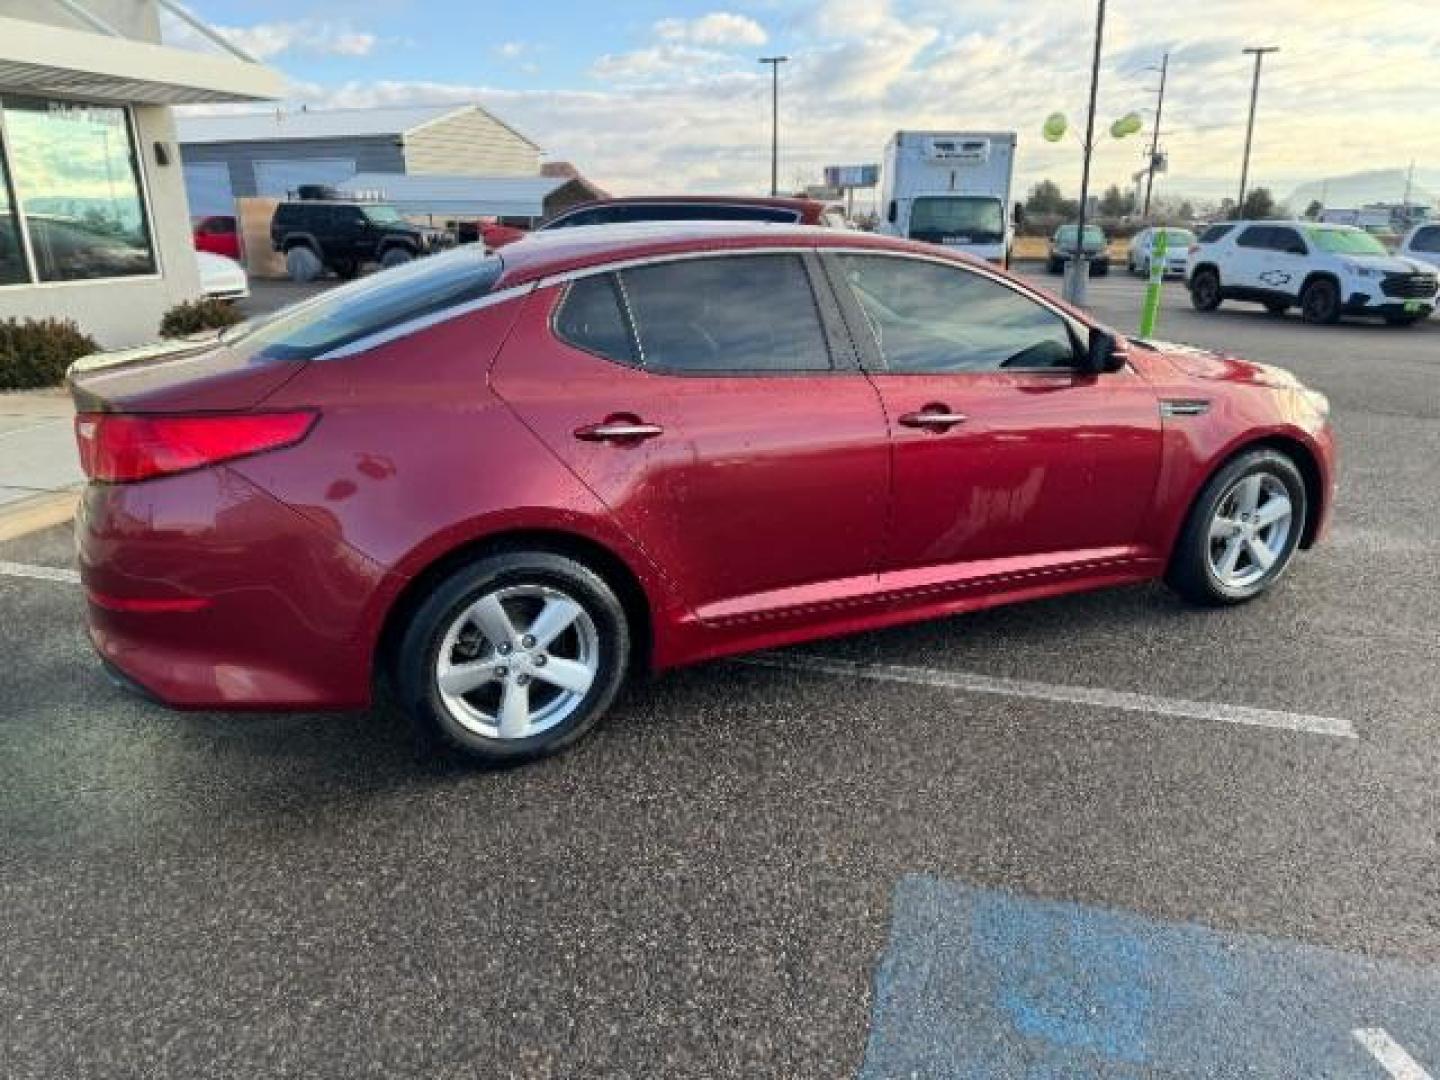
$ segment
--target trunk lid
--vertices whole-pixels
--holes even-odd
[[[82,357],[72,365],[65,380],[78,412],[158,413],[200,411],[242,411],[255,407],[303,368],[304,360],[279,360],[240,353],[215,338],[160,343]]]

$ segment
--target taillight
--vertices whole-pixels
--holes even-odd
[[[131,482],[196,469],[245,456],[292,445],[302,440],[317,420],[317,414],[307,411],[268,413],[171,416],[97,413],[77,414],[75,428],[82,467],[91,480],[116,483]]]

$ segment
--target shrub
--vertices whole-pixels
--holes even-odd
[[[61,382],[69,365],[79,358],[98,349],[96,342],[81,331],[73,320],[19,320],[0,321],[0,390],[28,389],[55,386]]]
[[[227,328],[242,321],[242,317],[229,302],[213,298],[203,298],[192,301],[182,302],[169,309],[163,316],[159,331],[161,337],[168,338],[184,337],[207,331]]]

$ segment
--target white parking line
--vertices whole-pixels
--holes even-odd
[[[1431,1075],[1402,1048],[1383,1028],[1358,1029],[1353,1032],[1355,1039],[1370,1052],[1395,1080],[1432,1080]]]
[[[80,578],[76,570],[0,561],[0,575],[13,577],[53,581],[71,584],[79,584]]]
[[[1082,705],[1149,714],[1271,728],[1350,739],[1358,737],[1351,723],[1344,719],[1218,703],[1192,701],[1103,689],[1043,683],[964,672],[883,664],[872,664],[796,654],[764,654],[736,659],[738,663],[799,672],[846,676],[977,693]]]

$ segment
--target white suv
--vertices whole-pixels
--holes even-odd
[[[1391,324],[1408,325],[1428,316],[1435,309],[1440,280],[1435,268],[1415,259],[1390,255],[1379,241],[1363,230],[1349,226],[1296,221],[1242,221],[1208,230],[1192,255],[1187,278],[1194,308],[1211,312],[1227,299],[1260,303],[1276,315],[1297,304],[1307,323],[1335,323],[1344,315],[1383,319]]]
[[[1440,222],[1432,221],[1418,225],[1406,236],[1399,249],[1400,255],[1428,264],[1430,268],[1440,274]]]

